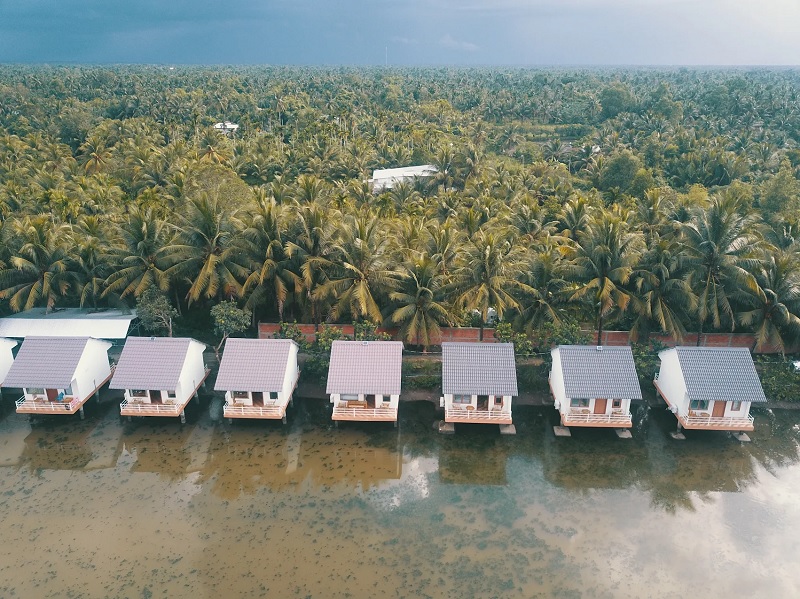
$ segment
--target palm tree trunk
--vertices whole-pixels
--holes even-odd
[[[603,321],[602,308],[598,313],[598,326],[597,341],[596,345],[601,346],[603,327]]]
[[[703,332],[703,322],[701,319],[699,323],[697,338],[696,343],[696,347],[700,347],[702,334]]]

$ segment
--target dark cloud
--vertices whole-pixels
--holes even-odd
[[[0,0],[0,62],[101,62],[329,64],[381,64],[388,57],[391,64],[800,64],[800,38],[795,30],[800,22],[800,3],[788,0],[761,0],[758,4],[741,0],[399,0],[231,0],[224,3],[181,0],[14,0]]]

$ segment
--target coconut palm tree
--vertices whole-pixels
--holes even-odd
[[[642,242],[641,233],[633,233],[629,231],[625,215],[602,211],[589,221],[585,228],[579,231],[575,242],[568,247],[567,254],[571,263],[567,272],[577,283],[570,297],[571,301],[589,301],[596,314],[598,335],[597,344],[601,344],[604,320],[614,312],[623,313],[626,309],[631,298],[624,286],[628,283],[641,251]]]
[[[169,290],[170,281],[166,271],[169,263],[164,249],[170,238],[166,224],[153,216],[150,210],[133,210],[119,227],[117,232],[121,241],[120,245],[111,249],[111,263],[114,270],[105,281],[105,288],[102,297],[117,293],[122,299],[130,295],[138,297],[149,288],[155,287],[165,292]]]
[[[787,340],[795,341],[800,335],[800,271],[800,260],[795,252],[780,251],[775,253],[768,251],[763,256],[760,264],[755,273],[755,278],[758,285],[756,289],[751,291],[745,303],[752,309],[741,312],[737,316],[741,324],[754,329],[755,339],[754,351],[762,351],[766,345],[776,347],[783,353]]]
[[[177,239],[164,250],[171,264],[165,272],[172,280],[184,280],[190,283],[186,298],[189,305],[204,297],[210,299],[221,297],[229,299],[242,296],[242,283],[249,275],[243,251],[235,242],[239,223],[235,220],[236,210],[229,210],[220,198],[203,193],[198,197],[187,202],[184,211],[175,215],[178,223],[173,226],[177,233]]]
[[[65,238],[69,233],[69,225],[55,225],[47,216],[23,217],[13,222],[11,227],[13,235],[22,242],[19,248],[11,252],[8,266],[0,271],[0,299],[7,299],[12,310],[17,311],[26,310],[44,304],[49,312],[58,300],[76,287],[78,283],[70,253],[65,243]]]
[[[736,301],[746,299],[748,293],[757,293],[758,284],[751,272],[760,264],[752,251],[758,240],[755,231],[755,217],[741,214],[738,205],[727,196],[717,195],[712,198],[708,208],[693,210],[691,221],[683,225],[684,264],[690,272],[689,281],[698,299],[696,314],[698,329],[697,344],[701,340],[704,324],[709,321],[716,328],[726,326],[733,330],[736,323],[734,307]]]
[[[477,233],[465,247],[463,264],[454,275],[454,279],[447,288],[453,298],[454,305],[458,308],[469,311],[477,310],[480,315],[480,340],[483,340],[484,325],[488,318],[490,307],[495,310],[501,320],[507,311],[513,309],[519,310],[521,306],[519,301],[512,293],[533,293],[534,289],[521,281],[521,276],[529,267],[529,260],[526,249],[521,245],[514,244],[507,230],[497,229],[490,232],[483,230]]]
[[[404,269],[400,290],[390,292],[389,296],[393,304],[392,312],[387,320],[387,324],[400,327],[399,334],[404,340],[417,346],[422,345],[425,352],[433,339],[438,339],[440,332],[440,325],[451,322],[449,310],[439,299],[439,292],[442,286],[442,278],[437,273],[437,264],[428,256],[423,255]]]
[[[290,259],[286,252],[284,244],[285,227],[283,209],[271,199],[264,198],[259,202],[255,211],[248,215],[247,221],[251,223],[239,236],[236,243],[241,247],[248,261],[251,272],[244,282],[242,292],[247,298],[246,305],[254,314],[258,306],[268,301],[276,306],[280,320],[283,320],[284,309],[290,292],[298,292],[302,287],[302,278],[290,270],[289,263]]]
[[[657,238],[643,257],[633,276],[633,289],[631,306],[636,316],[631,327],[631,337],[635,340],[646,340],[651,332],[655,330],[673,337],[680,342],[687,335],[684,324],[697,308],[697,298],[686,278],[686,272],[681,267],[681,246],[674,240],[663,238]]]
[[[328,280],[316,288],[315,299],[334,301],[329,317],[335,320],[347,313],[355,320],[365,319],[377,324],[383,322],[378,299],[396,288],[399,281],[400,273],[392,264],[390,257],[388,239],[384,234],[385,222],[366,211],[359,214],[347,216],[341,230],[339,241],[333,247],[334,258],[327,261]]]

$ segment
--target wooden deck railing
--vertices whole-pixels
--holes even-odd
[[[621,412],[606,414],[595,414],[588,411],[584,412],[582,411],[569,411],[563,415],[563,422],[568,423],[605,424],[632,424],[632,419],[631,414],[626,412]]]
[[[333,413],[333,420],[375,421],[397,421],[397,408],[377,408],[347,407],[340,407],[334,406]]]
[[[180,414],[184,406],[177,404],[170,404],[142,403],[130,401],[125,398],[120,405],[122,415],[163,415],[176,416]]]
[[[471,423],[478,423],[482,422],[493,423],[510,423],[512,419],[511,413],[500,410],[482,410],[458,408],[454,407],[445,410],[445,422],[461,421]]]
[[[71,396],[65,396],[62,401],[50,401],[44,396],[35,396],[29,399],[24,396],[15,401],[16,411],[33,412],[73,412],[80,406],[81,402],[79,398]]]
[[[731,416],[715,417],[711,415],[701,415],[695,414],[693,415],[679,415],[680,423],[686,428],[694,428],[698,427],[709,428],[754,428],[754,418],[748,414],[746,417],[736,416]]]
[[[226,401],[223,412],[225,417],[229,418],[234,417],[245,417],[275,419],[281,419],[286,412],[287,404],[284,403],[280,404],[260,406],[253,406],[233,403]]]

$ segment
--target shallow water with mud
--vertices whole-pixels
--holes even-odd
[[[800,412],[758,412],[751,444],[740,444],[721,433],[689,433],[682,443],[668,438],[675,418],[660,410],[638,412],[633,440],[620,440],[609,430],[574,430],[570,440],[553,437],[554,410],[522,407],[515,410],[516,437],[502,437],[494,426],[461,427],[454,436],[440,436],[433,428],[437,413],[428,402],[401,404],[401,425],[344,423],[333,429],[325,402],[297,399],[285,426],[277,422],[222,421],[219,400],[207,398],[187,409],[188,425],[173,419],[120,419],[115,403],[88,405],[86,420],[53,416],[31,420],[13,412],[6,397],[0,425],[0,597],[459,597],[800,597],[800,500]]]

